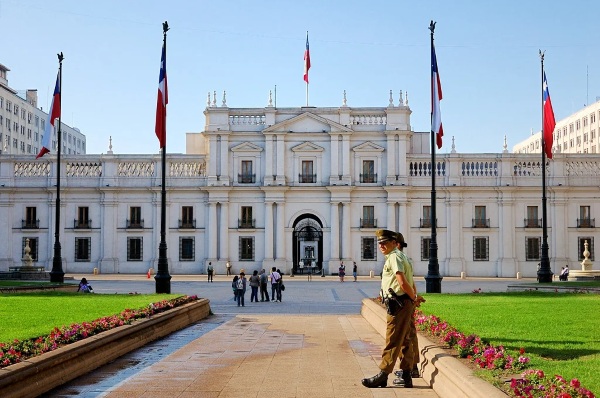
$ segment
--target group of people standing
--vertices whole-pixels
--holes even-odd
[[[248,284],[251,289],[251,302],[258,302],[258,292],[260,289],[261,302],[281,302],[282,298],[282,290],[285,290],[281,271],[273,266],[271,272],[268,276],[263,268],[260,273],[255,269],[252,274],[247,280],[245,274],[245,270],[241,269],[239,275],[234,276],[232,283],[232,287],[234,298],[238,306],[245,306],[245,294]],[[270,283],[271,287],[271,297],[269,300],[268,284]]]
[[[345,275],[346,271],[346,268],[342,260],[338,269],[338,274],[340,281],[340,282],[344,282]],[[358,281],[357,280],[357,266],[356,262],[353,262],[353,274],[354,282]]]

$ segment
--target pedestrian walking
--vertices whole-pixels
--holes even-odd
[[[354,282],[358,281],[357,280],[357,266],[356,262],[353,262],[353,274]]]
[[[227,261],[226,264],[226,275],[229,276],[231,275],[231,265],[229,261]]]
[[[276,271],[276,267],[272,267],[272,270],[270,276],[269,274],[271,285],[271,301],[278,302],[280,298],[281,294],[279,287],[279,279],[281,279],[281,275]]]
[[[262,269],[260,273],[260,282],[261,302],[268,301],[266,302],[270,301],[269,298],[269,294],[267,289],[268,277],[264,269]]]
[[[367,388],[386,387],[389,375],[393,370],[397,359],[403,355],[402,346],[409,346],[412,337],[410,324],[414,310],[414,303],[416,299],[416,295],[413,289],[413,271],[405,254],[399,251],[396,247],[397,234],[389,230],[380,229],[376,231],[379,249],[385,257],[385,261],[382,272],[381,291],[381,298],[386,306],[387,311],[386,322],[387,323],[385,344],[382,354],[382,360],[379,366],[380,372],[373,377],[362,379],[362,384]],[[404,388],[413,388],[410,367],[403,370]],[[413,364],[413,351],[409,349],[405,351],[406,363]]]
[[[251,302],[258,302],[258,291],[260,284],[260,278],[257,270],[254,270],[252,276],[249,277],[249,282],[251,289]]]
[[[213,276],[214,270],[212,264],[212,262],[209,262],[207,269],[208,278],[208,282],[212,283],[213,281]]]
[[[237,297],[237,306],[239,307],[241,303],[242,308],[243,307],[245,306],[244,298],[247,284],[247,278],[246,280],[244,269],[240,269],[240,274],[238,278],[236,283]]]

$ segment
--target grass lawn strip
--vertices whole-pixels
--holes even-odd
[[[600,296],[593,294],[559,294],[535,292],[521,292],[517,293],[492,293],[437,295],[424,295],[428,301],[420,308],[424,314],[436,315],[466,335],[475,334],[495,346],[503,346],[508,350],[518,353],[520,348],[524,348],[531,361],[528,368],[541,369],[548,375],[560,374],[567,379],[578,378],[583,386],[594,392],[600,391],[600,376],[595,370],[600,369],[600,342],[597,338],[600,322],[597,312],[600,307]]]
[[[22,340],[33,338],[50,333],[55,327],[77,323],[89,322],[102,317],[117,314],[126,309],[135,309],[147,306],[151,303],[174,298],[181,295],[135,294],[127,295],[119,294],[111,295],[89,294],[79,294],[64,292],[46,292],[42,293],[31,293],[3,295],[0,301],[0,319],[2,319],[2,328],[0,328],[0,342],[8,343],[15,339]]]

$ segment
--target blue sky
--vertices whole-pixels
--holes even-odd
[[[457,152],[478,153],[501,153],[505,134],[510,148],[530,134],[541,129],[541,77],[538,49],[546,50],[545,67],[557,121],[600,97],[600,48],[596,26],[600,8],[600,1],[508,0],[497,2],[456,0],[452,1],[354,0],[336,1],[239,1],[71,0],[0,0],[0,24],[3,34],[0,46],[0,62],[9,68],[9,85],[16,89],[38,88],[39,104],[47,109],[58,66],[56,53],[63,51],[63,121],[81,129],[88,139],[87,153],[105,153],[108,149],[108,137],[112,135],[114,153],[159,153],[154,127],[163,20],[169,22],[167,66],[169,89],[167,152],[185,153],[185,132],[202,132],[207,93],[217,90],[219,105],[225,89],[229,107],[266,107],[269,93],[277,84],[277,107],[299,107],[305,105],[305,86],[302,77],[306,31],[309,31],[312,67],[310,71],[310,106],[341,106],[343,90],[347,92],[348,106],[386,107],[391,89],[397,104],[399,90],[408,91],[412,125],[417,132],[430,130],[430,71],[429,20],[437,21],[435,40],[444,99],[441,104],[445,138],[442,154],[451,150],[451,136],[455,136]]]

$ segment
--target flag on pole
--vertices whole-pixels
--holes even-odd
[[[309,70],[311,66],[310,59],[309,45],[308,32],[307,34],[306,43],[306,47],[304,57],[304,80],[308,85],[309,81]]]
[[[442,99],[442,89],[438,69],[437,60],[434,46],[432,42],[431,63],[432,76],[431,78],[432,112],[431,123],[432,121],[431,131],[436,134],[436,141],[438,149],[441,149],[442,145],[443,128],[441,119],[440,102]]]
[[[54,136],[56,119],[59,119],[61,115],[60,100],[61,90],[60,84],[59,75],[57,75],[56,83],[49,114],[49,119],[45,126],[44,133],[42,139],[42,147],[36,158],[37,159],[41,157],[50,152],[52,139],[53,134]]]
[[[166,43],[163,43],[160,72],[159,77],[159,82],[157,102],[156,117],[155,131],[159,141],[161,150],[166,144],[166,106],[168,102],[167,76],[166,69]]]
[[[544,71],[543,80],[543,128],[544,150],[548,159],[552,159],[553,133],[556,124],[547,83],[546,75]]]

